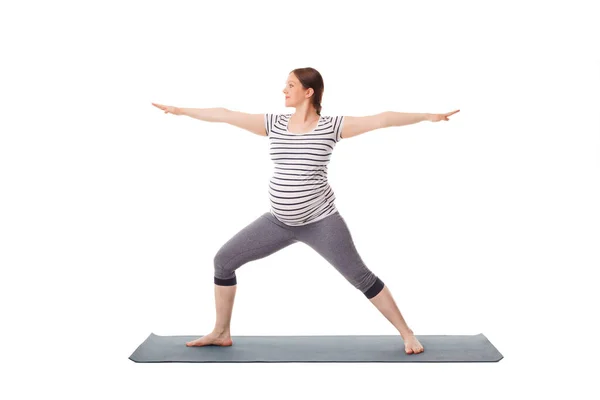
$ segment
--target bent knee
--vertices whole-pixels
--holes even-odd
[[[223,285],[227,285],[234,284],[235,276],[235,268],[231,266],[231,255],[228,255],[226,251],[222,247],[215,255],[213,260],[214,272],[215,284]]]

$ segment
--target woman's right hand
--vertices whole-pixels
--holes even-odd
[[[150,103],[153,105],[158,108],[159,108],[165,112],[166,113],[170,113],[176,115],[181,115],[181,109],[177,107],[172,106],[168,106],[154,103]]]

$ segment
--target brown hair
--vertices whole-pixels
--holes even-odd
[[[312,103],[315,108],[318,115],[321,115],[321,103],[324,90],[324,83],[321,75],[316,69],[309,67],[304,68],[298,68],[291,71],[298,79],[302,85],[304,89],[313,88],[314,92],[312,99]]]

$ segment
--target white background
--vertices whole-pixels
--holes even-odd
[[[0,146],[0,242],[2,324],[3,398],[236,398],[407,398],[498,399],[555,396],[583,399],[598,395],[591,379],[597,340],[597,281],[591,278],[600,265],[599,245],[600,163],[600,60],[597,22],[589,2],[479,1],[428,2],[369,1],[356,4],[312,1],[194,2],[157,1],[45,2],[6,2],[0,10],[2,40]],[[213,257],[222,244],[268,209],[268,184],[273,168],[268,152],[268,139],[230,125],[165,114],[150,103],[203,108],[222,107],[251,113],[286,112],[282,90],[289,71],[306,65],[318,69],[325,81],[322,114],[359,116],[388,111],[440,113],[461,109],[447,121],[379,129],[338,143],[329,166],[329,180],[363,261],[387,284],[408,323],[417,335],[483,333],[505,357],[499,363],[388,363],[136,364],[127,358],[149,334],[202,336],[214,327]],[[301,335],[398,334],[394,327],[325,260],[302,242],[239,268],[231,335]]]

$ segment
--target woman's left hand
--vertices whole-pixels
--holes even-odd
[[[455,111],[444,114],[429,114],[428,116],[428,120],[432,122],[436,122],[444,120],[445,121],[449,121],[448,117],[460,111],[461,110],[455,110]]]

